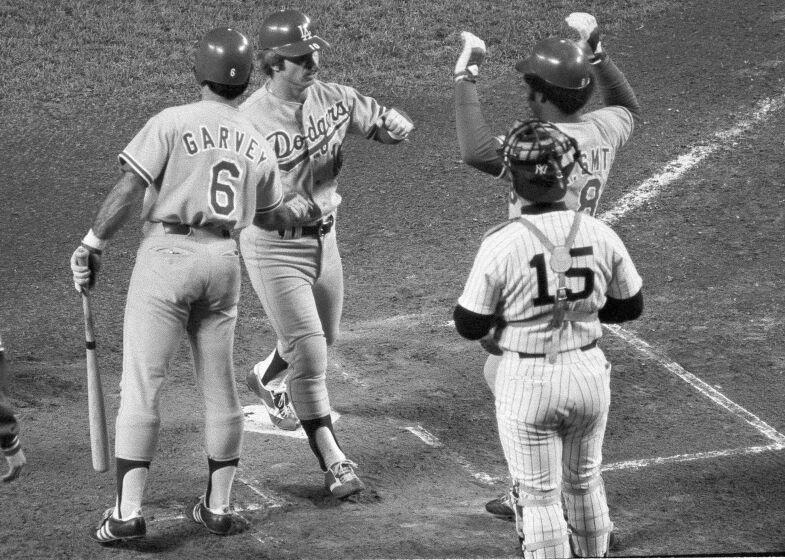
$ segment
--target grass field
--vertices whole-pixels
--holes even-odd
[[[6,80],[6,102],[20,120],[30,108],[30,115],[41,118],[63,116],[92,107],[121,104],[127,100],[156,105],[163,102],[178,102],[193,95],[191,67],[192,43],[209,28],[223,24],[233,26],[255,38],[260,22],[269,11],[294,5],[240,1],[72,1],[5,2],[0,8],[0,24],[4,32],[0,42],[3,53],[0,69]],[[638,0],[583,3],[573,1],[543,2],[450,1],[436,0],[425,2],[397,0],[380,4],[353,0],[331,1],[322,0],[297,3],[298,8],[313,17],[322,35],[332,45],[323,79],[349,83],[372,95],[387,91],[398,97],[433,88],[445,97],[451,93],[443,87],[454,63],[459,31],[467,28],[485,39],[490,49],[486,75],[491,79],[509,79],[509,66],[540,37],[566,30],[561,20],[570,11],[590,9],[596,14],[607,34],[638,26],[676,3],[666,0]]]
[[[498,441],[491,398],[480,375],[484,354],[456,334],[448,322],[482,233],[506,215],[503,188],[460,162],[454,127],[451,75],[463,28],[475,32],[490,46],[479,87],[488,120],[500,130],[526,111],[512,64],[542,35],[566,33],[561,19],[572,10],[593,11],[602,25],[607,49],[629,78],[644,108],[644,121],[617,160],[599,214],[617,212],[614,224],[636,260],[645,284],[646,314],[623,334],[608,331],[601,344],[613,365],[613,401],[604,451],[605,477],[612,516],[624,546],[615,556],[785,554],[785,452],[783,312],[785,197],[780,183],[785,109],[784,57],[785,11],[778,0],[536,2],[303,2],[333,48],[326,58],[322,78],[346,83],[410,112],[419,127],[410,142],[392,149],[351,138],[341,176],[342,212],[339,233],[347,285],[342,337],[330,355],[329,386],[338,434],[371,489],[359,502],[338,504],[325,495],[309,450],[302,440],[248,430],[234,499],[253,530],[229,539],[214,539],[183,519],[182,510],[204,479],[200,406],[185,345],[179,350],[167,385],[164,428],[149,490],[150,538],[112,551],[94,545],[83,534],[112,498],[114,480],[90,471],[81,308],[71,282],[68,259],[116,176],[116,155],[148,117],[164,107],[195,99],[190,56],[195,37],[220,22],[253,35],[264,14],[285,4],[245,2],[4,1],[0,3],[2,110],[3,217],[0,221],[0,328],[15,381],[11,395],[19,409],[29,467],[17,484],[0,486],[0,558],[517,558],[511,525],[487,516],[482,505],[506,487],[506,468]],[[119,398],[123,306],[140,232],[134,222],[119,232],[107,251],[95,299],[101,366],[111,427]],[[256,404],[243,382],[247,368],[268,352],[275,337],[245,277],[234,354],[242,404]],[[648,184],[653,194],[644,200],[638,190]]]

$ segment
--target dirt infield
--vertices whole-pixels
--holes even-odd
[[[346,298],[342,337],[331,352],[328,379],[338,438],[369,488],[355,500],[337,503],[322,487],[322,477],[305,440],[260,427],[253,394],[244,386],[245,371],[270,350],[275,337],[245,276],[235,348],[237,381],[248,418],[244,452],[234,492],[237,511],[252,524],[248,532],[225,538],[211,536],[184,517],[185,507],[205,486],[206,462],[202,448],[201,406],[184,341],[166,387],[163,429],[147,497],[148,538],[111,549],[95,545],[85,534],[114,496],[114,475],[91,472],[80,301],[70,282],[68,258],[113,179],[112,160],[142,118],[154,110],[129,100],[102,110],[106,123],[92,120],[94,107],[78,107],[67,124],[35,121],[0,139],[6,181],[3,186],[4,217],[0,224],[0,326],[15,380],[12,396],[18,406],[29,467],[17,483],[0,486],[0,558],[518,558],[513,525],[486,514],[482,505],[507,487],[507,473],[494,420],[493,401],[480,373],[485,356],[479,346],[461,339],[450,326],[451,313],[483,232],[506,216],[503,187],[458,162],[449,76],[441,88],[411,99],[378,98],[406,109],[419,125],[413,140],[394,149],[356,140],[347,146],[341,186],[344,201],[337,230],[345,268]],[[644,122],[616,162],[599,214],[624,207],[613,222],[644,276],[645,316],[620,331],[607,331],[600,344],[614,366],[611,412],[604,450],[605,479],[611,512],[622,545],[611,556],[785,555],[785,341],[783,286],[785,282],[785,193],[782,186],[785,119],[785,10],[779,0],[692,2],[605,39],[607,48],[633,85],[645,110]],[[130,223],[108,249],[94,301],[101,367],[111,428],[119,400],[122,312],[139,231]],[[480,87],[487,117],[500,131],[524,110],[516,82],[504,87]],[[649,184],[650,199],[635,189]]]

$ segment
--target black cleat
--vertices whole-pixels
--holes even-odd
[[[116,508],[109,508],[104,513],[98,527],[90,530],[90,537],[94,540],[102,544],[106,544],[123,540],[140,538],[145,536],[146,532],[146,524],[145,520],[141,515],[135,516],[126,520],[119,520],[112,517]]]
[[[204,501],[205,496],[200,496],[197,502],[189,511],[189,517],[194,521],[204,526],[210,532],[214,534],[224,536],[238,533],[243,531],[248,527],[248,523],[235,514],[231,512],[229,507],[223,508],[222,513],[216,513],[205,506]]]

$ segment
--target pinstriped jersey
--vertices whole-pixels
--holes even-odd
[[[610,106],[583,114],[579,123],[554,123],[559,129],[576,140],[589,173],[583,170],[580,166],[573,163],[567,177],[568,190],[565,199],[568,208],[582,211],[594,215],[617,153],[632,135],[634,123],[632,114],[627,108],[620,106]],[[511,186],[509,193],[509,218],[515,218],[521,215],[521,200]],[[500,177],[511,182],[511,172],[506,168]],[[563,163],[570,164],[566,159]]]
[[[355,134],[370,138],[376,130],[376,122],[387,109],[374,99],[360,94],[352,87],[317,80],[306,89],[306,98],[302,103],[283,100],[272,94],[266,84],[257,90],[239,108],[262,132],[274,149],[277,158],[285,194],[295,192],[314,200],[326,215],[336,209],[342,200],[337,191],[337,177],[342,165],[342,146],[347,134]]]
[[[545,353],[552,327],[538,319],[552,316],[558,277],[549,266],[551,254],[542,241],[517,219],[492,229],[483,240],[458,303],[464,308],[475,313],[500,317],[506,322],[521,321],[525,324],[509,325],[502,330],[499,345],[502,349],[531,353]],[[607,295],[617,299],[626,299],[635,295],[642,287],[642,281],[622,241],[612,229],[595,218],[584,216],[570,251],[571,267],[566,273],[567,301],[569,311],[594,315],[594,320],[587,322],[566,321],[561,335],[559,351],[577,349],[599,338],[602,334],[601,325],[595,314],[605,305]],[[556,246],[564,245],[575,216],[573,211],[563,210],[523,216],[532,223]]]
[[[283,196],[275,158],[269,145],[249,120],[234,107],[218,101],[204,100],[195,103],[167,108],[149,119],[118,157],[121,163],[129,167],[148,184],[141,213],[143,219],[156,222],[169,222],[200,226],[208,224],[240,229],[250,224],[256,211],[272,210],[281,203]]]

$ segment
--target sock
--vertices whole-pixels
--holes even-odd
[[[318,459],[322,471],[326,471],[328,467],[336,462],[345,460],[346,458],[339,445],[335,436],[330,415],[308,420],[301,420],[301,424],[308,438],[310,447]]]
[[[117,464],[117,496],[114,516],[118,519],[126,519],[140,514],[147,475],[148,475],[151,461],[137,461],[119,458],[115,459]]]
[[[263,385],[267,385],[278,376],[278,374],[288,368],[289,364],[281,356],[276,345],[273,357],[270,365],[264,373],[261,381]]]
[[[346,457],[337,442],[333,431],[329,428],[322,426],[316,430],[316,441],[317,445],[321,451],[326,466],[331,466],[338,462],[346,461]]]
[[[234,478],[239,462],[239,458],[226,461],[218,461],[208,458],[209,477],[208,482],[207,491],[205,495],[205,504],[208,509],[219,510],[228,507],[230,503],[230,496]]]

